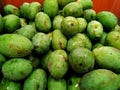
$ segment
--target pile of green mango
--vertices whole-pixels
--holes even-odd
[[[32,3],[25,2],[20,5],[20,7],[16,7],[15,5],[9,4],[5,5],[3,9],[4,14],[0,13],[0,90],[120,90],[120,27],[118,23],[118,18],[112,12],[106,11],[101,11],[97,13],[92,9],[93,5],[92,0],[45,0],[42,6],[40,2],[30,2]]]

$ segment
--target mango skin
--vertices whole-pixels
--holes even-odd
[[[75,49],[79,47],[84,47],[89,49],[90,51],[92,48],[92,42],[91,41],[86,34],[82,33],[78,33],[72,37],[68,40],[67,47],[67,51],[70,52]]]
[[[39,54],[43,54],[47,52],[50,48],[51,41],[49,36],[47,34],[39,32],[40,33],[36,33],[32,39],[32,45],[33,43],[35,53]]]
[[[47,74],[46,73],[43,69],[39,68],[35,70],[30,74],[30,76],[25,79],[23,86],[23,90],[46,90],[47,82]]]
[[[15,82],[5,78],[4,77],[1,81],[0,86],[0,90],[22,90],[22,87],[20,83],[19,82]]]
[[[47,33],[51,31],[51,27],[52,27],[50,18],[47,14],[43,12],[40,12],[36,14],[35,21],[35,25],[38,30],[38,31],[42,32]]]
[[[9,59],[2,67],[2,72],[4,77],[10,80],[14,81],[18,81],[23,79],[27,77],[32,71],[32,66],[30,61],[26,59],[22,58],[12,58],[14,59]]]
[[[96,20],[100,22],[104,27],[108,29],[108,31],[109,31],[116,26],[118,22],[117,18],[113,13],[106,11],[103,11],[99,12],[96,16]]]
[[[17,30],[20,26],[20,18],[17,16],[13,14],[9,14],[3,17],[4,27],[6,33],[11,33]]]
[[[31,53],[31,52],[33,48],[33,46],[30,40],[23,36],[16,34],[2,34],[4,35],[0,35],[0,52],[4,55],[8,57],[23,57]]]
[[[21,17],[28,19],[28,12],[30,4],[31,3],[25,2],[20,6],[20,11]]]
[[[120,58],[119,60],[120,56],[120,50],[116,48],[108,46],[103,46],[93,49],[93,52],[95,57],[96,63],[100,68],[103,68],[111,70],[117,73],[120,73]]]
[[[22,35],[26,37],[31,40],[36,33],[36,29],[31,25],[26,25],[22,27],[16,31],[17,34]]]
[[[19,8],[11,4],[8,4],[4,6],[4,11],[5,15],[12,14],[16,15],[20,17],[20,12]]]
[[[68,58],[71,67],[75,72],[79,74],[83,74],[88,72],[92,70],[93,69],[95,64],[95,60],[93,52],[86,48],[80,47],[75,49],[71,52],[70,52],[69,56],[69,60]]]
[[[67,90],[67,84],[65,80],[66,79],[61,78],[63,79],[56,79],[51,76],[49,76],[48,79],[48,85],[47,86],[48,90]]]
[[[70,37],[74,36],[78,31],[79,29],[79,23],[75,17],[71,16],[68,16],[64,18],[61,23],[61,31],[65,36]]]
[[[34,20],[35,17],[37,13],[41,11],[41,4],[38,2],[34,2],[36,1],[32,2],[31,2],[28,9],[28,16],[29,20]]]
[[[116,74],[113,72],[109,70],[105,69],[97,69],[95,70],[94,70],[82,76],[84,77],[81,78],[80,85],[80,90],[118,90],[119,86],[120,79],[119,81],[118,77],[117,74]]]
[[[83,9],[81,4],[77,2],[72,2],[68,4],[63,8],[62,13],[62,14],[64,17],[69,16],[80,17],[83,13]]]
[[[55,79],[59,79],[64,77],[67,72],[69,67],[68,60],[68,56],[66,52],[67,51],[61,50],[56,50],[52,52],[49,57],[48,66],[48,70],[51,76],[55,78]]]
[[[65,49],[67,45],[67,39],[63,33],[59,30],[54,30],[52,36],[52,48],[55,50],[61,49]]]
[[[48,16],[52,18],[56,16],[58,14],[59,8],[57,0],[44,0],[43,9],[43,10],[47,15],[48,13]]]
[[[120,49],[120,32],[118,31],[113,31],[109,32],[106,36],[106,39],[105,40],[107,45],[110,46],[114,47],[118,49]]]

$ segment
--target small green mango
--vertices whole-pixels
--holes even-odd
[[[97,12],[96,19],[96,20],[100,22],[105,28],[108,28],[106,30],[110,31],[112,29],[117,25],[118,21],[117,16],[114,16],[116,15],[111,12],[107,11],[102,11],[98,13]]]
[[[68,70],[69,66],[68,61],[68,57],[66,51],[62,50],[56,50],[52,52],[49,57],[48,64],[48,70],[50,73],[50,75],[56,79],[59,79],[64,77]]]
[[[78,31],[79,29],[79,23],[77,19],[75,17],[71,16],[68,16],[64,18],[61,23],[61,31],[65,36],[70,37],[74,36]]]
[[[41,11],[41,4],[38,2],[33,2],[31,3],[30,4],[28,10],[28,17],[30,20],[34,20],[35,17],[37,13]]]
[[[28,12],[30,4],[31,3],[25,2],[24,3],[23,2],[21,6],[20,4],[20,11],[21,17],[26,18],[24,19],[28,19],[28,13],[30,12]]]
[[[67,90],[67,84],[65,80],[66,79],[54,79],[51,75],[50,77],[49,75],[48,80],[47,90]]]
[[[30,74],[30,76],[25,79],[23,86],[23,90],[46,90],[47,82],[47,74],[46,73],[43,69],[39,68],[35,70]]]
[[[60,30],[54,30],[52,36],[52,47],[54,50],[61,49],[65,49],[67,45],[67,39],[64,35]]]
[[[91,50],[92,48],[92,42],[91,41],[86,34],[82,33],[77,33],[77,34],[69,39],[67,45],[67,51],[70,52],[75,49],[79,47],[83,47],[87,48]]]
[[[43,10],[47,15],[48,13],[48,16],[53,18],[54,17],[58,14],[59,8],[57,0],[44,0],[43,9]]]
[[[93,3],[92,0],[77,0],[77,2],[79,2],[82,6],[84,10],[87,9],[91,9],[93,7]]]
[[[106,36],[106,37],[105,41],[108,46],[110,46],[114,47],[118,49],[120,49],[120,32],[118,31],[113,31],[109,32]]]
[[[77,48],[70,52],[69,56],[69,60],[68,58],[71,67],[75,72],[79,74],[83,74],[88,72],[92,70],[94,68],[95,60],[93,52],[88,49],[83,47],[78,47],[80,48]]]
[[[8,4],[4,6],[4,10],[3,10],[5,15],[12,14],[16,15],[20,17],[20,12],[19,8],[12,4]]]
[[[38,30],[38,31],[46,33],[50,32],[51,30],[52,25],[51,24],[51,20],[49,16],[44,12],[41,12],[37,13],[37,14],[35,18],[35,25]]]
[[[22,35],[26,37],[31,40],[36,33],[36,29],[31,25],[26,25],[17,30],[17,34]]]
[[[32,41],[32,45],[33,43],[35,53],[39,54],[43,54],[47,52],[50,48],[51,42],[50,38],[47,34],[39,32],[40,33],[37,33],[33,36]]]
[[[88,73],[87,73],[84,75],[83,76],[81,79],[80,84],[80,90],[118,90],[120,81],[117,74],[109,70],[105,69],[97,69],[92,71]]]
[[[66,17],[66,16],[70,16],[79,17],[83,14],[83,9],[80,3],[76,2],[72,2],[68,4],[63,8],[62,13],[62,15]]]
[[[4,27],[5,33],[11,33],[17,30],[20,26],[20,18],[17,16],[13,14],[9,14],[3,17]]]
[[[95,55],[96,64],[101,68],[109,69],[115,72],[120,73],[120,50],[116,48],[108,46],[103,46],[101,47],[100,47],[93,49],[94,57]]]
[[[27,20],[24,18],[20,18],[20,26],[22,27],[26,25],[27,25]]]
[[[9,61],[5,61],[7,62],[3,64],[2,69],[3,76],[8,79],[14,81],[16,81],[24,79],[32,72],[32,65],[30,61],[26,59],[22,58],[14,58],[12,59],[7,60]]]
[[[27,38],[21,35],[15,34],[3,34],[1,35],[0,36],[0,52],[4,55],[8,57],[23,57],[31,53],[31,52],[33,48],[32,42]]]

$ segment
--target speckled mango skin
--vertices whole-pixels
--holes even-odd
[[[116,48],[108,46],[103,46],[93,49],[94,57],[95,55],[96,64],[101,68],[103,68],[111,70],[117,73],[120,73],[120,50]]]
[[[120,79],[119,81],[118,75],[111,71],[106,69],[98,69],[94,70],[86,74],[81,78],[80,85],[80,90],[118,90],[119,86]]]
[[[12,58],[14,59],[9,59],[4,65],[3,63],[2,70],[3,76],[8,79],[14,81],[18,81],[23,79],[27,77],[32,71],[32,65],[30,61],[26,59],[22,58]]]
[[[33,48],[33,46],[30,40],[23,36],[16,34],[2,34],[4,35],[0,35],[0,52],[4,55],[8,57],[23,57],[31,53],[31,52]]]
[[[25,81],[23,86],[23,90],[46,90],[47,82],[47,75],[45,71],[43,69],[39,68],[37,69],[35,69],[31,74]]]
[[[68,58],[67,53],[63,50],[56,50],[52,52],[49,57],[48,66],[48,70],[50,73],[50,75],[56,79],[59,79],[65,76],[65,74],[66,74],[69,67],[68,62]]]

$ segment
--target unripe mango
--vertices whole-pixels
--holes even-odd
[[[8,57],[23,57],[31,53],[31,52],[33,48],[33,46],[30,40],[23,36],[16,34],[2,34],[4,35],[0,35],[0,52],[4,55]]]

